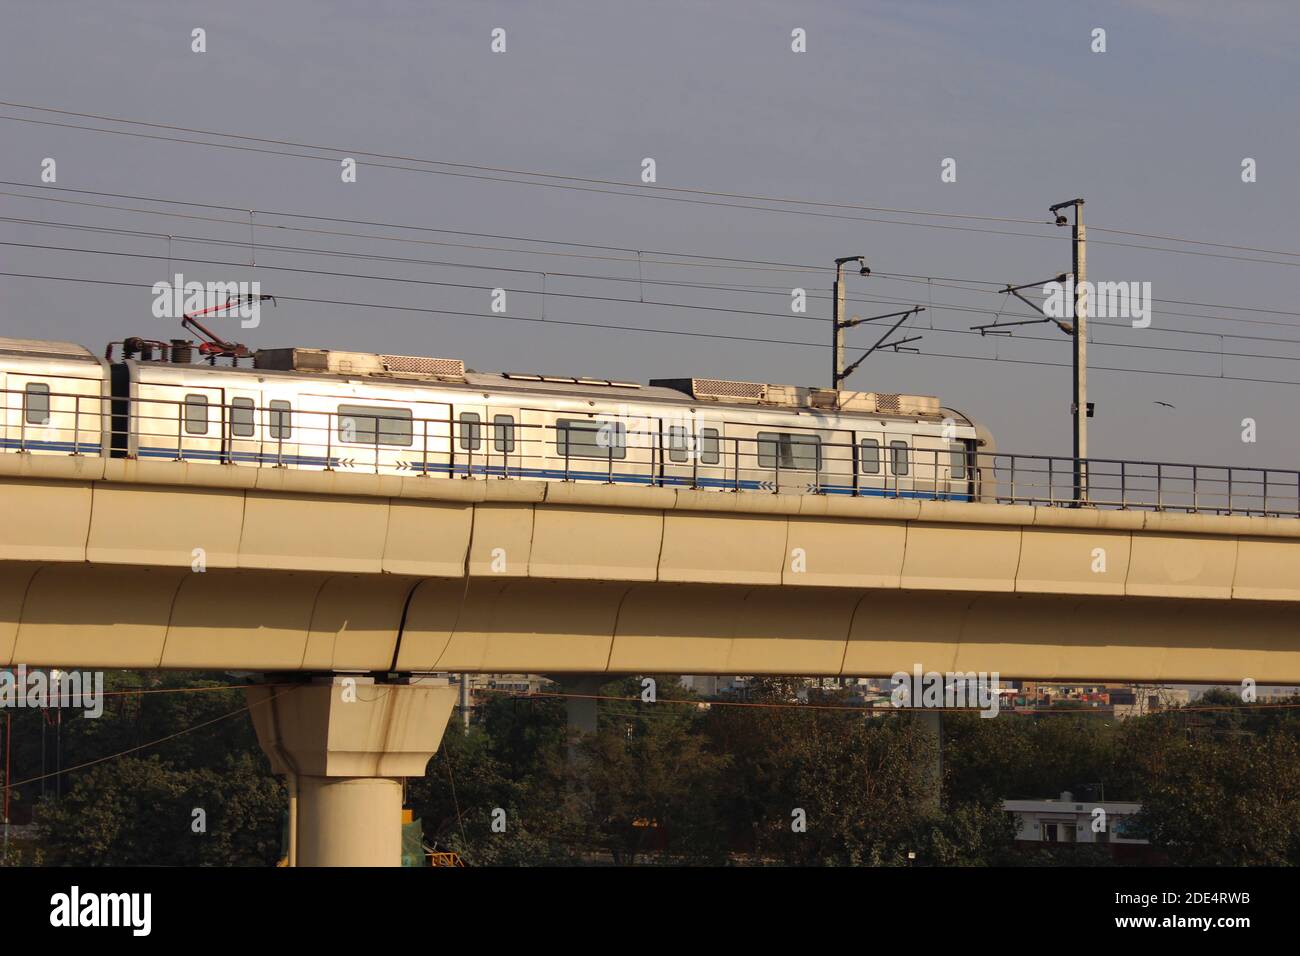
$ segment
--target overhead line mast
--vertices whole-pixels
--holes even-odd
[[[1086,278],[1086,237],[1082,211],[1084,199],[1076,199],[1050,206],[1058,226],[1067,225],[1067,218],[1059,212],[1067,206],[1074,206],[1074,219],[1072,233],[1072,265],[1075,301],[1072,333],[1073,343],[1073,401],[1071,406],[1073,422],[1073,504],[1079,506],[1085,504],[1088,498],[1087,477],[1087,419],[1091,410],[1087,398],[1087,326],[1088,308]]]

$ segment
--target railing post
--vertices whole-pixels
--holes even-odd
[[[1157,473],[1156,477],[1157,487],[1157,511],[1163,511],[1163,469],[1161,463],[1156,463]]]
[[[1228,476],[1227,481],[1228,488],[1227,501],[1227,510],[1230,515],[1233,510],[1232,502],[1233,492],[1233,479],[1232,468],[1228,467],[1227,472]]]
[[[1049,456],[1048,459],[1048,503],[1054,505],[1055,501],[1054,482],[1054,458]]]
[[[734,482],[734,491],[739,493],[740,489],[739,463],[740,461],[739,454],[739,436],[733,439],[733,460]]]
[[[421,477],[428,477],[428,465],[427,461],[428,457],[428,419],[422,419],[423,443],[421,465]]]
[[[332,471],[332,439],[334,431],[334,420],[336,413],[332,412],[326,412],[327,422],[326,430],[327,432],[327,445],[324,470],[328,471]]]
[[[850,457],[853,476],[852,486],[853,490],[853,496],[860,496],[860,488],[859,475],[860,471],[859,448],[859,443],[855,440],[851,447],[851,453]]]
[[[1121,502],[1120,504],[1121,510],[1126,510],[1126,461],[1120,461],[1121,481]]]

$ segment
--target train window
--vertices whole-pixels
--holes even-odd
[[[269,403],[269,416],[270,438],[278,440],[288,439],[291,435],[291,426],[292,408],[290,402],[282,400],[274,400]]]
[[[231,405],[231,435],[235,437],[250,437],[254,435],[255,428],[254,421],[254,401],[247,398],[233,398]]]
[[[879,474],[881,470],[881,451],[879,441],[874,439],[863,439],[860,443],[859,463],[861,472],[865,474]]]
[[[50,389],[48,384],[38,383],[31,383],[26,386],[24,394],[24,421],[28,424],[46,425],[50,424]]]
[[[954,480],[960,480],[966,478],[966,449],[964,445],[957,444],[950,446],[950,478]]]
[[[187,434],[205,435],[208,430],[208,397],[199,394],[191,393],[184,397],[184,429]]]
[[[702,428],[699,432],[699,444],[700,460],[702,464],[711,465],[717,464],[721,461],[720,446],[720,434],[717,429],[709,428]]]
[[[821,440],[819,436],[802,434],[759,432],[758,437],[758,458],[760,467],[812,471],[821,469]]]
[[[340,405],[337,410],[338,418],[338,436],[340,441],[350,443],[410,447],[413,443],[412,410],[403,408]]]
[[[610,459],[626,459],[626,433],[624,423],[584,419],[558,419],[556,423],[556,445],[558,456],[567,457]]]
[[[667,445],[669,458],[671,462],[682,463],[686,462],[690,459],[689,438],[686,428],[682,426],[670,426],[668,430],[668,441]]]
[[[892,474],[896,476],[904,476],[908,474],[909,451],[906,441],[891,441],[889,445],[890,449],[890,465]]]
[[[465,412],[459,415],[459,444],[462,449],[469,450],[477,450],[482,447],[481,427],[480,423],[481,419],[479,413]]]
[[[514,452],[516,443],[514,418],[510,415],[498,414],[493,417],[494,435],[494,449],[499,452]]]

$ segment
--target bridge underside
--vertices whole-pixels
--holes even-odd
[[[1272,683],[1300,683],[1300,636],[1292,605],[1280,602],[1179,602],[1150,598],[654,583],[624,583],[537,579],[424,579],[407,576],[162,568],[17,562],[0,565],[0,663],[72,667],[328,671],[775,674],[882,676],[920,664],[925,670],[997,671],[1006,677],[1236,683],[1247,677]]]
[[[1300,683],[1300,520],[1119,511],[626,488],[523,481],[401,478],[180,463],[0,455],[0,665],[284,671],[776,674],[886,676],[900,670],[991,671],[1017,678],[1205,682]]]

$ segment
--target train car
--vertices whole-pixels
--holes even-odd
[[[720,491],[830,494],[975,500],[991,496],[991,474],[977,464],[992,448],[992,437],[978,423],[934,398],[698,378],[653,380],[648,384],[596,378],[468,371],[460,360],[299,348],[267,349],[252,354],[252,367],[191,362],[192,349],[179,342],[143,350],[110,365],[68,343],[23,343],[0,350],[0,375],[8,375],[5,448],[94,455],[110,447],[114,456],[248,466],[423,476],[520,478],[689,487]],[[111,428],[99,405],[111,395]]]
[[[980,495],[981,477],[974,452],[991,450],[991,438],[976,422],[929,397],[855,392],[708,379],[662,379],[646,385],[623,381],[523,373],[483,373],[467,370],[459,360],[293,348],[258,351],[252,369],[129,359],[114,368],[114,393],[127,398],[132,412],[123,453],[136,457],[378,473],[541,479],[686,486],[717,490],[872,495],[970,500]]]
[[[70,342],[0,338],[0,393],[3,397],[3,414],[0,418],[0,450],[40,455],[101,455],[107,446],[109,380],[108,363],[81,346]]]

